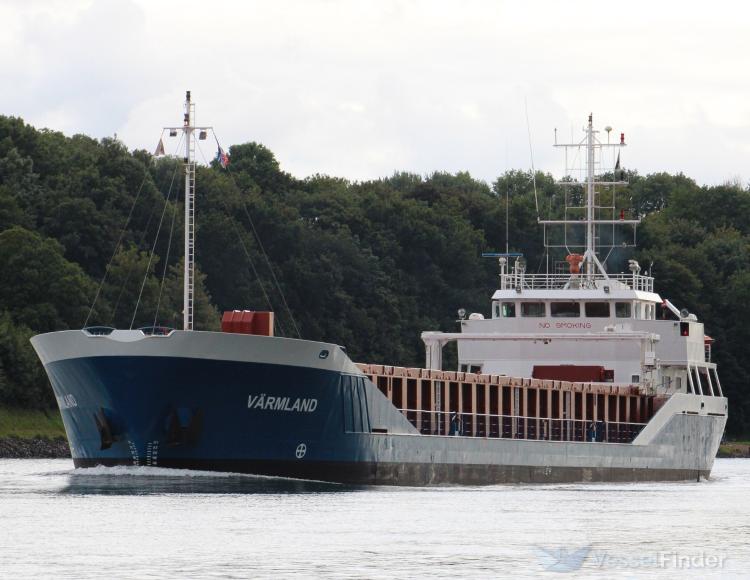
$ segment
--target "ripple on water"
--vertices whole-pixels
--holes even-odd
[[[73,469],[69,460],[0,460],[0,577],[21,578],[53,577],[58,578],[110,577],[135,578],[284,576],[331,577],[412,577],[501,576],[532,577],[547,574],[557,577],[566,566],[575,577],[610,577],[616,575],[649,578],[658,575],[701,578],[712,575],[742,577],[750,567],[750,460],[717,460],[712,481],[699,483],[587,484],[445,488],[359,487],[222,473],[128,466]],[[688,568],[678,566],[680,558],[693,558]],[[721,567],[711,566],[712,558],[725,558]]]

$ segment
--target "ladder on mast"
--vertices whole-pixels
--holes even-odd
[[[184,118],[183,125],[179,127],[164,127],[173,135],[182,130],[185,141],[185,155],[183,159],[185,178],[184,241],[183,309],[183,330],[193,330],[194,310],[195,268],[195,183],[196,172],[195,151],[195,132],[199,133],[201,139],[205,138],[205,134],[212,127],[199,127],[193,125],[195,116],[195,105],[191,100],[191,92],[186,90],[186,99],[184,105]]]

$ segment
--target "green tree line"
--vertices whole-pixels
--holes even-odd
[[[543,234],[536,218],[560,215],[565,193],[549,174],[536,173],[536,198],[530,172],[508,171],[489,184],[465,173],[397,174],[361,183],[318,174],[301,180],[282,170],[271,151],[258,143],[245,143],[230,148],[231,162],[226,171],[215,164],[198,167],[196,325],[197,329],[218,329],[221,311],[237,308],[276,311],[278,334],[341,343],[357,361],[420,366],[425,355],[419,334],[424,330],[456,331],[456,309],[489,313],[489,299],[497,284],[497,263],[481,257],[482,252],[505,250],[506,230],[511,251],[523,251],[532,272],[545,267]],[[97,140],[33,128],[17,118],[0,117],[0,403],[41,408],[55,404],[50,387],[27,339],[37,333],[93,325],[133,328],[155,325],[182,326],[182,266],[183,184],[180,159],[154,158],[145,151],[130,152],[116,139]],[[750,434],[750,391],[746,388],[750,359],[744,355],[750,336],[750,189],[739,184],[704,187],[684,175],[626,173],[629,185],[617,198],[617,211],[644,218],[638,232],[638,249],[614,252],[607,264],[611,271],[625,271],[627,259],[635,257],[657,277],[657,292],[698,315],[715,341],[715,354],[725,392],[731,398],[729,431],[737,436]]]

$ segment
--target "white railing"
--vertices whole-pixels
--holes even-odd
[[[590,289],[606,285],[607,279],[600,275],[595,276],[591,282],[584,275],[558,274],[529,274],[509,273],[501,275],[501,290],[508,290],[518,288],[529,290],[576,289]],[[654,277],[621,273],[608,275],[609,281],[614,281],[625,285],[630,289],[649,292],[653,292],[654,284]]]

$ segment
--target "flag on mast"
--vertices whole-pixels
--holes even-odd
[[[224,151],[222,147],[217,144],[218,148],[216,159],[219,163],[224,169],[229,165],[230,159],[229,154]]]
[[[618,152],[617,161],[616,160],[615,171],[620,170],[620,152]]]
[[[165,155],[165,151],[163,141],[161,137],[154,153],[155,156],[161,156]]]

